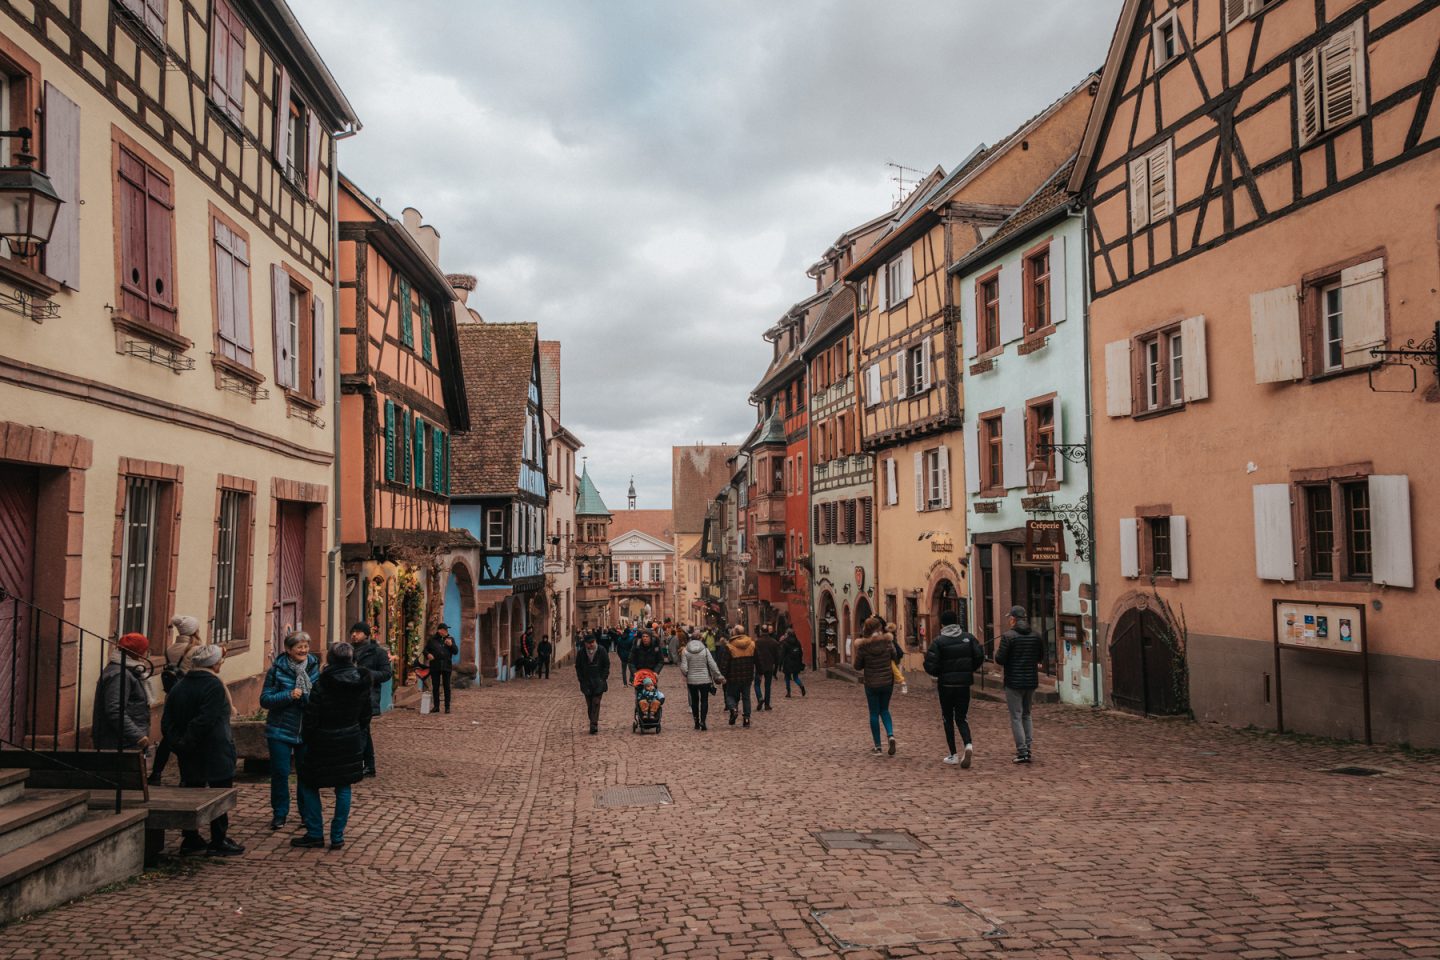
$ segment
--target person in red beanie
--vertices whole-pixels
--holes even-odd
[[[92,738],[96,749],[143,749],[149,745],[152,696],[147,680],[150,666],[148,658],[149,642],[145,635],[131,632],[123,635],[110,653],[109,660],[98,679],[92,714]]]

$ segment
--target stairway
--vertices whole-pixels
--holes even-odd
[[[0,769],[0,924],[56,905],[142,872],[146,810],[142,808],[116,813],[89,810],[89,790],[26,789],[26,769]]]

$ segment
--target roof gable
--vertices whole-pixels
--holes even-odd
[[[674,554],[674,549],[672,545],[640,531],[632,530],[610,540],[612,555],[617,552],[630,552],[661,553]]]
[[[1077,162],[1069,180],[1068,189],[1073,193],[1079,193],[1090,175],[1098,149],[1100,136],[1119,89],[1122,78],[1122,68],[1127,56],[1126,52],[1142,5],[1142,0],[1125,0],[1123,5],[1099,79],[1099,85],[1078,153]]]
[[[453,435],[451,480],[453,496],[509,493],[518,490],[525,429],[532,384],[537,381],[537,326],[532,323],[500,324],[461,324],[459,334],[466,395],[473,413],[471,430]]]

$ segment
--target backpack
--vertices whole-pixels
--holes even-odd
[[[191,643],[175,662],[170,662],[167,654],[165,663],[161,672],[161,683],[163,692],[168,694],[183,675],[179,665],[185,657],[197,644]]]

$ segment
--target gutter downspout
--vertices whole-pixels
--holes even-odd
[[[1085,251],[1084,268],[1081,272],[1082,286],[1082,314],[1084,337],[1084,362],[1086,423],[1087,511],[1086,522],[1089,528],[1090,624],[1092,668],[1092,709],[1102,709],[1102,686],[1100,678],[1101,648],[1098,627],[1098,583],[1096,551],[1098,537],[1095,525],[1095,462],[1093,440],[1093,412],[1091,343],[1090,290],[1091,259],[1088,252],[1088,208],[1067,214],[1067,218],[1079,218],[1083,242],[1080,248]]]
[[[341,339],[338,333],[341,303],[339,279],[338,141],[355,135],[360,130],[358,125],[331,135],[330,152],[330,206],[332,291],[331,322],[334,326],[331,385],[332,392],[333,484],[332,546],[327,555],[327,564],[330,574],[327,602],[328,646],[348,635],[337,629],[336,614],[339,591],[343,583],[343,571],[339,566],[342,543],[341,519],[342,487],[341,398]]]

